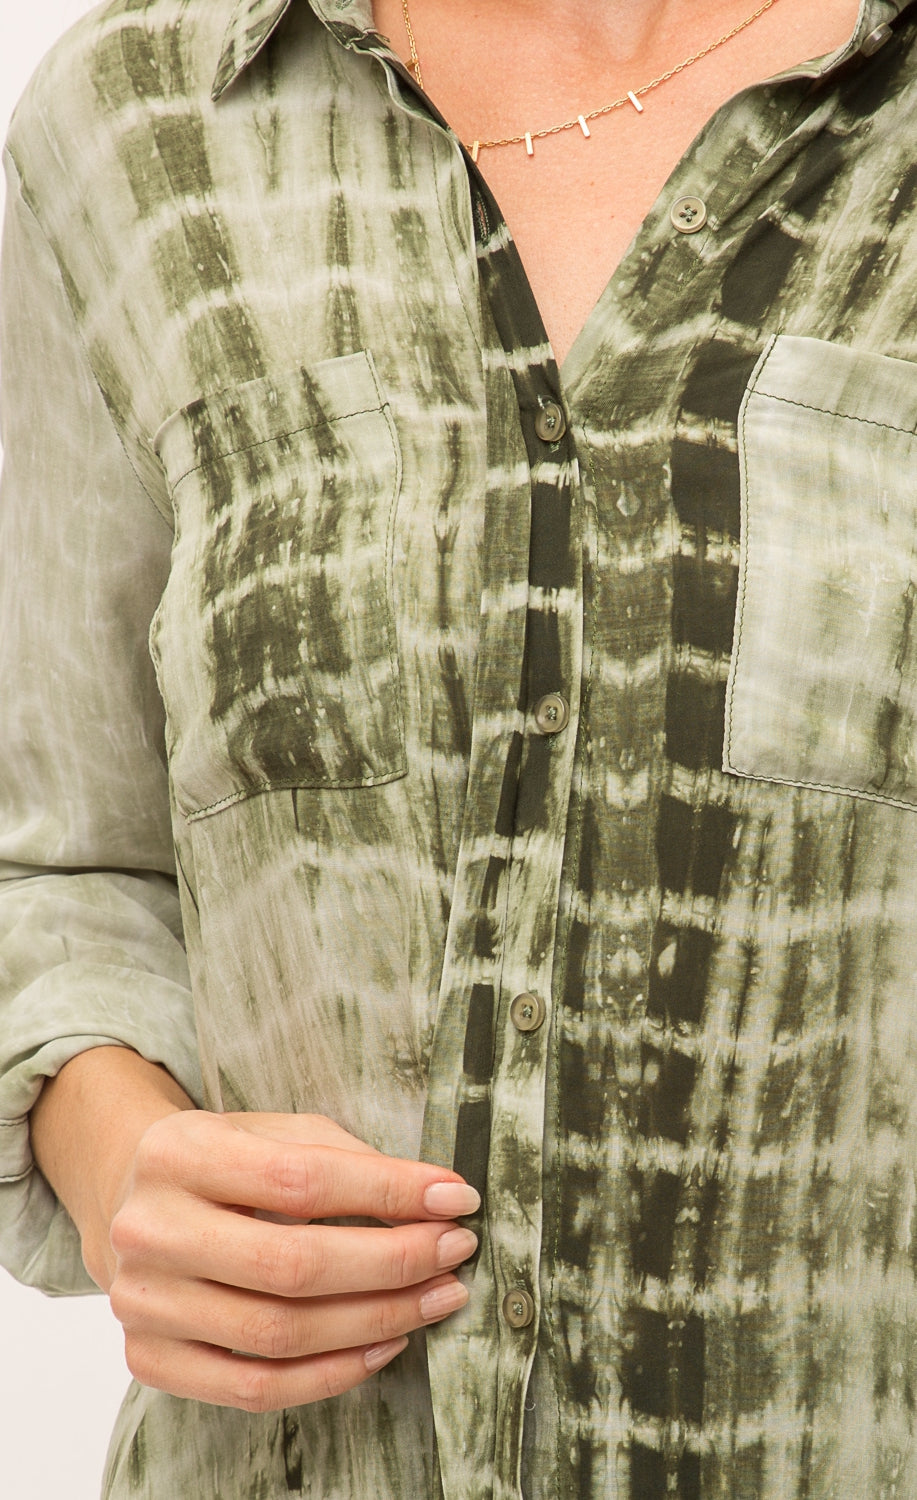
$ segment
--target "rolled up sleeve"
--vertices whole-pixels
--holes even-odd
[[[0,278],[0,436],[4,447],[0,497],[0,1261],[18,1278],[54,1294],[95,1290],[83,1266],[76,1229],[33,1162],[27,1118],[44,1082],[79,1052],[100,1044],[123,1044],[164,1065],[195,1100],[202,1093],[174,864],[161,703],[148,650],[149,624],[168,575],[171,530],[129,461],[97,384],[56,260],[22,196],[14,165],[7,157],[8,193]]]

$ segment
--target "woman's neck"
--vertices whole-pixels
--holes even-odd
[[[589,140],[578,129],[533,140],[531,156],[523,144],[481,149],[478,165],[494,191],[516,241],[558,359],[562,359],[673,169],[705,123],[734,94],[798,63],[834,50],[853,34],[859,0],[775,0],[771,7],[735,36],[642,98],[643,114],[628,105],[592,121]],[[529,0],[408,0],[425,89],[464,142],[497,140],[539,130],[584,115],[636,90],[706,47],[753,14],[761,0],[719,0],[713,4],[685,0]],[[376,0],[376,22],[406,61],[409,51],[401,0]]]

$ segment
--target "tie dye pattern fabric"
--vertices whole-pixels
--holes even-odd
[[[30,1161],[26,1115],[43,1079],[85,1046],[116,1040],[164,1063],[205,1108],[324,1112],[382,1151],[452,1164],[483,1192],[469,1304],[356,1392],[312,1407],[255,1416],[131,1387],[111,1446],[107,1499],[315,1500],[913,1500],[917,1493],[917,434],[917,6],[867,0],[846,48],[734,98],[715,115],[678,166],[559,371],[511,238],[486,185],[374,30],[366,0],[114,0],[85,19],[44,62],[11,126],[3,277],[4,475],[0,527],[0,1246],[14,1274],[54,1292],[89,1291],[74,1228]],[[703,229],[680,233],[671,210],[685,196],[707,205]]]

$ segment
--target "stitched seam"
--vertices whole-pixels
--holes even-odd
[[[379,412],[384,413],[380,404],[368,407],[311,423],[304,423],[292,429],[285,429],[273,436],[248,444],[222,450],[214,456],[214,461],[218,458],[225,458],[252,451],[257,448],[275,443],[283,438],[296,436],[300,433],[313,430],[322,426],[331,426],[340,421],[344,421],[356,416]],[[183,472],[173,483],[173,493],[186,478],[206,467],[205,463],[199,463]],[[373,371],[373,378],[378,396],[379,388]]]
[[[378,409],[384,411],[389,404],[380,382],[371,353],[367,348],[360,351],[369,371],[376,394],[378,406],[365,409],[359,412],[349,413],[341,413],[336,417],[329,420],[333,421],[346,420],[349,416],[365,414],[369,411]],[[351,358],[354,356],[347,356],[344,358]]]
[[[732,770],[731,761],[732,735],[736,688],[742,651],[750,552],[750,512],[749,475],[747,445],[744,440],[746,404],[744,400],[737,426],[738,451],[740,456],[742,481],[740,503],[740,564],[736,611],[734,647],[727,701],[723,755],[723,769]]]
[[[490,1072],[486,1086],[490,1120],[488,1157],[485,1180],[485,1190],[489,1190],[491,1153],[494,1129],[494,1105],[498,1030],[503,1020],[502,1012],[507,954],[506,939],[511,888],[516,867],[513,849],[516,835],[514,830],[507,839],[508,855],[505,866],[499,915],[498,955],[494,962],[494,985],[495,1001],[493,1046],[491,1051]],[[492,1379],[492,1390],[499,1392],[499,1367],[506,1349],[507,1331],[505,1323],[501,1319],[498,1323],[495,1367]],[[495,1469],[503,1431],[506,1426],[506,1417],[501,1415],[498,1402],[494,1409],[493,1462]],[[499,1288],[493,1232],[488,1232],[490,1265],[494,1273],[494,1281]],[[521,749],[515,789],[517,805],[524,743]],[[522,1397],[524,1402],[531,1376],[530,1354],[525,1357],[529,1368]],[[541,1309],[536,1275],[533,1287],[539,1314]],[[504,1054],[510,1043],[506,1034],[507,1029],[504,1024],[502,1039]],[[452,1128],[455,1135],[461,1107],[460,1103],[455,1111],[455,1122]],[[537,1338],[538,1316],[533,1323],[533,1335]],[[467,1038],[467,1006],[465,1022]]]
[[[302,777],[281,780],[267,779],[254,783],[248,788],[237,791],[201,808],[182,813],[187,822],[193,822],[209,814],[246,800],[252,796],[275,790],[306,789],[313,788],[319,790],[352,790],[387,784],[403,778],[407,773],[404,763],[394,771],[360,780],[345,781],[325,780],[312,780]]]
[[[752,393],[761,399],[774,401],[812,411],[816,413],[836,417],[858,423],[917,437],[917,431],[913,428],[904,428],[891,423],[854,415],[849,412],[834,410],[759,390],[756,385]]]
[[[744,771],[734,764],[731,756],[734,703],[742,650],[749,563],[751,552],[750,521],[752,507],[747,445],[743,439],[747,406],[753,396],[778,401],[815,412],[915,436],[911,430],[827,410],[807,403],[765,394],[756,387],[748,387],[748,399],[743,405],[738,426],[738,443],[743,481],[740,540],[740,582],[737,600],[734,660],[728,695],[723,758],[723,770],[756,781],[855,797],[912,811],[917,810],[917,792],[912,800],[889,797],[856,787],[776,776],[765,776],[755,771]],[[776,346],[776,339],[761,366],[762,374]]]
[[[591,708],[591,669],[594,662],[598,623],[598,607],[596,591],[594,587],[588,635],[588,658],[584,649],[584,665],[588,660],[589,674],[582,686],[579,713],[579,731],[584,749],[576,785],[578,796],[578,808],[572,833],[570,864],[572,869],[578,867],[582,844],[586,797],[582,795],[587,779],[585,748],[590,740],[588,727]],[[547,1322],[556,1335],[557,1325],[553,1312],[558,1286],[558,1255],[560,1235],[560,1213],[555,1210],[549,1258],[551,1268],[548,1305],[543,1309]],[[580,548],[581,559],[586,553],[586,527],[590,525],[594,533],[594,557],[598,561],[598,521],[593,508],[587,502],[581,477],[580,491],[583,515]],[[561,994],[556,1010],[552,1008],[550,1048],[554,1079],[559,1077],[560,1045],[558,1011],[563,1009],[563,998]],[[559,1389],[555,1381],[554,1386],[556,1416],[555,1439],[555,1473],[562,1473],[561,1435],[562,1425]],[[587,453],[593,494],[598,493],[595,469],[595,454],[589,445],[586,423],[579,428],[582,439],[582,451]],[[555,1087],[552,1121],[555,1141],[560,1141],[560,1089]],[[565,971],[568,959],[570,923],[568,918],[565,929],[565,942],[558,947],[557,966]],[[552,1350],[552,1364],[556,1365]]]
[[[394,463],[393,487],[390,501],[385,550],[385,630],[392,684],[396,708],[400,755],[402,768],[406,771],[406,734],[401,686],[402,682],[394,617],[394,582],[393,573],[394,539],[398,507],[402,491],[402,470],[400,446],[390,410],[383,410],[382,414],[386,422]]]
[[[917,792],[912,800],[890,797],[868,791],[854,786],[816,782],[812,780],[800,780],[774,775],[766,775],[753,771],[746,771],[730,764],[727,768],[732,774],[748,779],[773,784],[789,786],[802,790],[811,789],[863,799],[884,805],[889,805],[912,811],[917,811]]]
[[[385,641],[397,711],[399,760],[396,768],[383,774],[352,781],[321,780],[315,782],[299,777],[280,780],[263,779],[201,808],[183,812],[186,822],[190,823],[265,792],[273,790],[295,790],[310,786],[324,789],[353,790],[391,783],[406,776],[404,715],[401,691],[401,670],[394,639],[391,576],[393,563],[395,522],[401,487],[401,451],[389,406],[370,353],[363,350],[379,404],[318,422],[306,424],[277,436],[293,436],[300,432],[333,425],[350,417],[378,412],[385,422],[394,464],[394,475],[384,553],[386,604]],[[223,452],[220,457],[226,457],[275,442],[275,437]],[[202,463],[187,471],[174,483],[173,491],[189,475],[203,468]]]

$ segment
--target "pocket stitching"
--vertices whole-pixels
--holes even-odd
[[[759,399],[772,401],[809,410],[818,414],[858,423],[896,432],[912,437],[917,436],[917,431],[913,428],[903,428],[891,423],[858,416],[848,412],[816,406],[809,403],[759,390],[755,387],[748,392]]]
[[[396,518],[401,497],[403,476],[401,447],[389,406],[386,402],[378,408],[386,423],[394,461],[394,478],[389,510],[385,555],[385,582],[387,599],[386,626],[387,645],[392,679],[396,686],[397,721],[401,759],[401,775],[407,775],[406,734],[403,699],[401,664],[398,657],[394,602],[394,539]],[[374,382],[376,378],[375,368],[371,365]]]
[[[272,790],[288,790],[314,785],[320,790],[355,790],[392,783],[407,776],[405,715],[401,684],[401,669],[395,627],[393,588],[393,564],[395,527],[401,492],[403,469],[401,449],[387,393],[382,386],[370,351],[360,351],[373,384],[376,400],[353,409],[336,411],[332,417],[324,416],[252,443],[230,448],[221,448],[215,459],[230,458],[321,427],[331,428],[358,416],[378,414],[385,421],[393,464],[384,554],[387,606],[385,622],[385,647],[394,692],[398,747],[396,767],[361,779],[325,781],[318,783],[304,782],[302,777],[260,779],[202,806],[178,808],[184,820],[188,824],[232,805]],[[210,458],[184,471],[170,486],[173,496],[187,478],[207,468]],[[151,655],[157,659],[151,642]]]
[[[396,770],[359,780],[318,783],[318,790],[352,790],[389,784],[406,777],[406,740],[402,694],[400,690],[401,670],[394,644],[394,611],[391,588],[395,518],[401,491],[402,469],[401,451],[388,402],[382,399],[374,367],[370,366],[380,399],[380,404],[344,414],[329,421],[308,424],[283,435],[288,436],[320,426],[330,426],[355,416],[378,412],[385,421],[394,462],[393,477],[385,552],[386,588],[389,596],[386,623],[386,644],[392,680],[396,687],[397,720],[400,755],[400,765]],[[303,788],[302,777],[280,780],[262,780],[189,812],[182,810],[186,823],[191,823],[227,807],[269,791]],[[235,450],[228,450],[219,456],[226,457],[277,441],[272,438]],[[191,470],[173,485],[173,494],[184,478],[206,466],[202,463]]]
[[[322,426],[331,427],[337,422],[378,411],[383,412],[384,408],[379,403],[353,411],[349,411],[331,419],[324,419],[303,423],[294,428],[285,428],[283,433],[248,444],[230,448],[221,449],[213,458],[227,458],[255,450],[256,448],[276,443],[280,437],[294,437],[303,432],[310,431]],[[172,484],[173,494],[190,475],[202,471],[207,465],[204,461],[184,471]]]
[[[776,335],[763,354],[759,366],[750,379],[739,414],[738,432],[742,479],[740,516],[741,532],[740,541],[741,563],[736,609],[736,627],[733,658],[730,668],[722,765],[724,772],[768,784],[791,786],[801,790],[815,790],[867,800],[880,805],[892,806],[911,811],[917,810],[917,796],[909,800],[889,796],[853,786],[794,779],[775,775],[764,776],[752,771],[745,771],[734,765],[731,758],[733,709],[740,658],[742,653],[749,560],[751,556],[748,451],[743,437],[746,414],[753,397],[779,402],[824,415],[896,432],[911,437],[917,436],[914,430],[779,396],[758,389],[758,382],[776,346]]]
[[[729,765],[724,765],[724,770],[745,779],[762,783],[794,787],[801,791],[814,790],[867,800],[880,805],[888,805],[911,811],[917,810],[917,797],[912,801],[892,797],[872,792],[853,786],[792,779],[775,775],[764,776],[758,773],[742,770]]]
[[[724,732],[723,759],[723,771],[743,775],[731,762],[733,709],[740,657],[742,653],[745,609],[750,551],[749,522],[750,508],[748,502],[749,480],[746,444],[743,437],[745,416],[752,394],[756,393],[754,384],[758,371],[750,383],[740,409],[738,424],[738,445],[741,463],[740,526],[740,571],[737,595],[734,649],[730,666]],[[762,359],[762,371],[773,347],[773,343]]]
[[[384,785],[403,779],[407,773],[405,766],[397,770],[362,780],[329,782],[316,784],[303,782],[302,777],[280,780],[264,780],[232,793],[212,803],[189,812],[182,810],[182,815],[186,823],[191,823],[227,807],[267,792],[297,789],[324,791],[351,790]],[[404,748],[402,725],[402,753]]]

